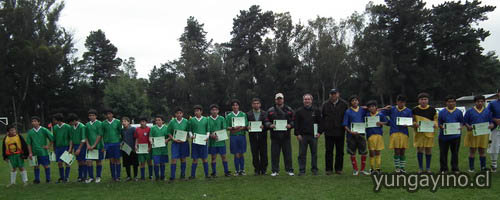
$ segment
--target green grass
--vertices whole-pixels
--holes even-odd
[[[151,199],[261,199],[410,199],[493,199],[497,198],[500,187],[500,173],[493,174],[491,188],[485,189],[439,189],[434,193],[425,188],[413,193],[409,193],[404,189],[388,189],[384,188],[378,193],[373,193],[373,184],[371,178],[367,176],[359,176],[355,177],[351,175],[352,169],[347,153],[344,159],[344,175],[324,176],[324,137],[319,140],[318,151],[318,165],[320,169],[320,176],[311,176],[309,168],[310,158],[308,157],[307,175],[300,177],[292,177],[282,174],[278,177],[264,176],[254,176],[250,150],[245,155],[245,165],[248,175],[244,177],[222,177],[222,167],[219,160],[217,164],[219,177],[212,180],[204,180],[203,171],[201,164],[198,168],[196,180],[177,182],[170,184],[163,182],[129,182],[111,183],[110,178],[108,161],[103,166],[103,182],[99,184],[89,184],[75,183],[77,172],[77,165],[73,164],[71,174],[72,183],[62,184],[49,184],[31,185],[24,187],[20,185],[20,175],[18,175],[18,185],[7,189],[5,185],[9,182],[9,168],[7,163],[0,164],[0,199]],[[394,171],[392,153],[388,148],[388,134],[384,135],[386,149],[382,151],[382,170],[386,172]],[[417,170],[416,149],[411,146],[413,137],[410,136],[410,147],[407,151],[407,171],[412,172]],[[459,161],[460,169],[465,171],[468,167],[468,150],[461,145]],[[436,138],[432,161],[432,171],[437,172],[439,168],[439,151]],[[293,158],[293,165],[296,173],[299,170],[297,161],[298,149],[297,141],[294,136],[292,140]],[[56,163],[52,163],[51,167],[53,180],[57,180],[58,176]],[[29,167],[28,174],[30,183],[33,179],[33,170]],[[229,160],[230,171],[234,171],[231,154]],[[476,157],[476,169],[480,163]],[[191,161],[188,161],[188,176]],[[284,171],[283,161],[281,161],[282,172]],[[169,165],[165,174],[169,175]],[[40,176],[44,180],[43,169]],[[270,140],[268,144],[270,154]],[[125,174],[124,169],[121,176]]]

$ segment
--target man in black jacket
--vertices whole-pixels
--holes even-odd
[[[269,108],[267,112],[266,123],[265,122],[267,128],[271,129],[271,156],[272,172],[271,176],[275,176],[279,175],[279,169],[280,155],[281,151],[283,152],[285,168],[289,176],[294,176],[292,165],[291,149],[290,136],[290,131],[293,127],[294,123],[294,113],[292,109],[288,106],[284,104],[284,96],[281,92],[275,95],[275,103],[276,103],[273,107]],[[275,120],[286,120],[286,126],[284,130],[275,130],[275,128],[282,128],[276,126]]]
[[[257,132],[252,132],[250,125],[248,126],[249,133],[249,137],[252,155],[252,159],[255,172],[255,175],[265,175],[266,173],[268,163],[267,146],[267,131],[263,125],[263,123],[260,127],[261,131]],[[263,122],[266,118],[266,112],[261,110],[261,101],[257,98],[252,98],[252,110],[247,113],[247,118],[250,124],[252,121],[259,121]]]
[[[325,144],[326,148],[325,157],[325,162],[326,166],[325,170],[327,175],[332,174],[333,170],[333,149],[335,148],[336,153],[335,158],[335,174],[342,174],[343,164],[344,147],[345,139],[345,130],[342,125],[344,114],[348,107],[348,105],[345,101],[340,98],[340,93],[335,89],[330,90],[330,91],[330,96],[329,100],[324,103],[322,107],[322,111],[321,130],[320,132],[325,133]]]
[[[295,114],[295,134],[299,143],[299,154],[298,158],[299,166],[299,177],[305,174],[307,151],[307,147],[309,146],[311,153],[311,170],[313,175],[317,175],[318,170],[317,165],[317,139],[320,135],[318,132],[318,127],[321,120],[321,115],[320,110],[312,106],[313,98],[311,94],[304,94],[303,97],[303,102],[304,106],[298,109]]]

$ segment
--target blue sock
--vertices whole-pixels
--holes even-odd
[[[45,169],[46,180],[48,183],[51,179],[51,174],[50,167],[49,167]]]
[[[35,181],[40,181],[40,168],[34,168],[34,171]]]
[[[61,180],[65,180],[64,175],[64,168],[62,167],[57,169],[59,169],[59,175]]]
[[[113,181],[116,177],[115,172],[116,167],[114,163],[110,163],[110,170]]]
[[[420,170],[423,170],[423,153],[419,152],[417,154],[418,165]]]
[[[117,179],[121,178],[121,164],[116,164],[115,171],[116,169],[116,171],[115,175]]]
[[[94,179],[94,175],[93,166],[91,165],[92,166],[87,166],[87,170],[89,177],[90,178]]]
[[[474,170],[474,159],[476,158],[472,157],[469,157],[469,168],[472,170]]]
[[[216,162],[212,162],[214,163],[211,163],[212,170],[212,174],[216,174]]]
[[[102,165],[97,165],[96,168],[96,177],[99,178],[101,177],[102,173]]]
[[[430,154],[426,154],[425,158],[426,156],[426,170],[430,170],[431,161],[432,155]]]
[[[160,167],[160,176],[162,179],[165,178],[165,164],[161,164]]]
[[[234,159],[235,171],[238,172],[240,171],[239,164],[239,157],[238,159],[235,155]]]
[[[480,165],[481,169],[487,168],[486,167],[486,157],[481,157],[480,155],[479,159],[480,161]]]
[[[208,177],[208,173],[209,169],[208,166],[208,162],[204,162],[203,165],[205,176]]]
[[[176,164],[171,164],[170,167],[171,167],[171,171],[170,175],[171,179],[175,179],[176,171]]]
[[[89,168],[85,165],[82,165],[82,179],[86,179],[87,177],[87,168]]]
[[[153,166],[148,166],[148,171],[149,177],[153,177]]]
[[[240,171],[244,171],[245,167],[244,169],[244,157],[242,157],[244,156],[240,157]]]
[[[192,165],[191,172],[191,177],[196,177],[196,175],[197,163],[193,163]]]
[[[69,178],[70,171],[70,167],[66,167],[65,170],[65,179],[68,180]]]
[[[78,179],[81,179],[82,177],[82,166],[79,165],[78,168]]]
[[[187,162],[181,162],[181,177],[185,177],[186,163]]]
[[[154,173],[156,178],[159,178],[159,165],[156,165],[155,163],[154,168]]]
[[[223,163],[224,171],[225,175],[226,174],[229,172],[228,167],[228,162],[226,161],[221,162]]]
[[[140,170],[141,175],[141,179],[145,179],[145,167],[141,167]]]

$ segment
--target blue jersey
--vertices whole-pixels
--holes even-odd
[[[342,124],[345,128],[346,127],[350,128],[351,123],[363,123],[365,122],[364,118],[366,114],[366,110],[362,108],[358,107],[357,109],[353,109],[352,107],[348,109],[347,109],[346,113],[345,111],[343,122]],[[351,135],[352,134],[347,134],[348,139]]]
[[[487,108],[487,110],[491,113],[492,117],[492,118],[496,119],[500,119],[500,100],[497,100],[490,102]],[[496,123],[495,125],[495,129],[497,127]]]
[[[368,138],[372,135],[378,134],[379,135],[383,135],[383,127],[375,127],[373,128],[366,128],[366,137]],[[380,123],[381,122],[386,122],[388,121],[386,116],[381,112],[378,112],[374,115],[373,116],[370,112],[366,112],[365,118],[366,117],[375,116],[379,116]]]
[[[453,110],[448,110],[446,107],[439,112],[438,119],[438,123],[439,125],[443,125],[445,123],[454,123],[458,122],[459,123],[464,124],[464,120],[463,113],[458,109],[454,108]],[[439,140],[441,140],[445,141],[453,139],[460,138],[461,134],[455,135],[444,135],[443,133],[443,129],[440,129],[439,138]]]
[[[393,106],[390,110],[383,110],[382,112],[384,115],[389,117],[390,134],[397,133],[402,133],[408,135],[408,127],[402,126],[397,125],[397,118],[400,117],[408,117],[413,118],[412,112],[409,108],[405,107],[402,109],[397,108],[397,106]]]
[[[491,114],[489,110],[484,108],[480,110],[479,110],[475,107],[471,108],[466,112],[466,113],[464,117],[464,123],[469,125],[471,126],[474,124],[488,122],[492,123],[492,119]]]

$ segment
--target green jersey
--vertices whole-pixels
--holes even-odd
[[[78,146],[81,144],[79,143],[85,142],[85,137],[86,139],[85,132],[86,128],[85,125],[79,122],[78,122],[77,126],[73,126],[71,130],[71,135],[70,133],[71,141],[72,141],[74,145]]]
[[[193,134],[198,134],[205,135],[209,132],[208,125],[208,118],[201,116],[201,118],[193,117],[189,120],[189,124],[190,130]]]
[[[63,123],[62,125],[56,124],[53,128],[54,141],[55,147],[68,147],[71,141],[70,137],[71,133],[71,126],[67,124]]]
[[[106,120],[102,122],[103,136],[103,140],[105,144],[114,143],[119,143],[121,140],[122,125],[120,120],[112,118],[114,119],[111,121]]]
[[[97,120],[93,122],[89,121],[88,123],[87,121],[85,135],[87,140],[88,140],[89,145],[93,146],[94,145],[96,141],[98,136],[103,136],[102,126],[102,122],[98,120]],[[102,138],[101,139],[97,145],[96,144],[96,149],[103,149],[104,146]]]
[[[160,128],[156,125],[155,125],[151,128],[150,133],[150,138],[157,137],[162,137],[165,139],[167,139],[168,134],[167,132],[168,126],[164,125],[163,124]],[[151,150],[153,156],[164,155],[168,155],[168,148],[166,145],[165,147],[153,148]]]
[[[228,127],[233,127],[232,120],[233,118],[238,117],[243,117],[245,121],[245,126],[248,126],[248,120],[246,114],[243,112],[238,111],[238,113],[230,112],[226,117],[226,123]],[[244,130],[241,131],[233,133],[230,134],[232,135],[245,135],[246,131]]]
[[[173,136],[175,131],[175,130],[190,131],[188,120],[184,118],[181,118],[183,119],[179,121],[175,118],[171,120],[168,125],[167,132],[168,134]]]
[[[209,131],[210,133],[214,133],[215,131],[224,130],[227,128],[225,118],[221,116],[216,116],[218,117],[214,118],[211,116],[209,117],[208,118],[208,123]],[[210,138],[209,141],[209,147],[221,147],[225,146],[225,141],[217,141],[214,139]]]
[[[48,145],[47,138],[50,142],[51,141],[55,140],[52,134],[47,128],[41,126],[37,129],[34,128],[29,131],[28,130],[27,144],[31,146],[33,155],[36,156],[48,156],[48,150],[44,148],[43,147]]]

